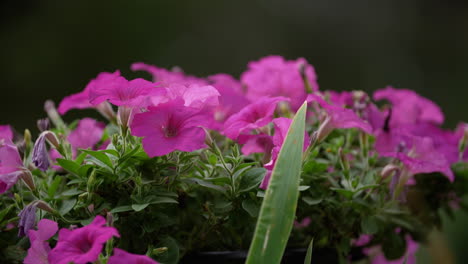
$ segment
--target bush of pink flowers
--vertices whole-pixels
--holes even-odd
[[[117,71],[100,73],[80,92],[66,97],[56,106],[51,100],[45,103],[45,118],[38,121],[39,135],[33,136],[29,130],[20,133],[9,125],[0,125],[0,258],[2,263],[54,264],[125,263],[198,263],[192,256],[198,252],[247,250],[250,244],[264,195],[295,113],[305,101],[308,106],[304,135],[301,179],[294,227],[288,241],[288,248],[305,248],[314,239],[314,250],[333,249],[335,260],[349,263],[366,259],[371,263],[415,263],[415,254],[420,243],[425,243],[430,232],[441,225],[440,211],[450,212],[468,206],[460,199],[468,193],[468,124],[462,123],[454,130],[442,128],[445,116],[437,104],[413,91],[388,86],[369,95],[362,91],[331,91],[319,86],[315,69],[305,59],[287,60],[279,56],[269,56],[250,63],[239,80],[227,74],[216,74],[203,78],[188,75],[179,70],[169,70],[142,63],[131,64],[132,71],[144,71],[153,76],[151,80],[140,78],[128,80]],[[93,108],[103,116],[97,119],[88,117],[68,123],[67,112]]]

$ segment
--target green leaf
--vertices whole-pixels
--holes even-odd
[[[309,196],[303,196],[302,199],[305,203],[309,205],[309,206],[314,205],[321,203],[323,199],[321,198],[313,198]]]
[[[266,169],[262,168],[253,168],[244,173],[240,178],[239,183],[239,193],[247,192],[250,191],[259,186],[266,172]]]
[[[54,197],[57,190],[61,182],[63,177],[59,176],[56,176],[52,182],[49,186],[48,190],[47,191],[49,198],[52,199]]]
[[[73,161],[59,158],[58,157],[57,162],[63,169],[64,169],[72,173],[77,174],[78,174],[77,172],[80,167],[80,165]]]
[[[249,199],[250,200],[244,200],[242,203],[242,207],[249,215],[253,217],[257,217],[259,212],[259,207],[254,201]]]
[[[125,206],[120,206],[116,207],[109,212],[113,213],[118,213],[123,212],[132,211],[133,209],[131,205],[123,205]]]
[[[189,181],[194,182],[204,187],[208,188],[225,193],[226,192],[226,188],[222,187],[223,186],[216,185],[204,180],[196,178],[190,178],[185,180]]]
[[[149,204],[150,203],[146,203],[142,204],[134,204],[131,206],[134,211],[138,212],[146,208]]]
[[[61,205],[58,211],[59,211],[60,215],[64,216],[65,215],[73,209],[73,208],[76,204],[77,200],[75,199],[70,199],[68,200],[63,200]]]
[[[374,234],[378,232],[379,227],[376,218],[371,216],[367,216],[369,217],[365,217],[361,220],[361,224],[362,232],[366,234]]]
[[[306,255],[305,259],[304,264],[311,264],[312,260],[312,256],[313,244],[314,239],[312,239],[309,244]]]
[[[298,189],[300,180],[305,126],[305,116],[308,104],[304,103],[296,114],[289,129],[272,173],[268,187],[261,208],[255,231],[249,251],[246,264],[259,264],[263,263],[274,264],[280,263],[290,234],[292,229],[299,195]]]
[[[103,164],[109,168],[113,169],[113,165],[111,160],[107,154],[102,151],[80,150],[83,152],[88,154],[96,159],[101,162],[102,162],[102,164],[98,164],[96,165],[101,165]]]
[[[84,191],[79,190],[75,188],[71,188],[73,189],[69,189],[61,193],[61,196],[73,196],[78,195],[84,192]]]

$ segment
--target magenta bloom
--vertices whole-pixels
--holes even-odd
[[[269,155],[270,154],[274,146],[273,141],[273,137],[265,134],[259,134],[255,135],[240,135],[238,139],[239,144],[244,144],[241,150],[244,155],[249,155],[253,153],[265,153],[265,155]]]
[[[319,103],[322,108],[324,108],[327,113],[327,117],[320,127],[318,133],[318,140],[320,141],[326,137],[333,129],[340,128],[346,129],[351,128],[357,128],[369,134],[372,132],[372,128],[368,122],[361,119],[354,111],[338,106],[332,105],[328,103],[322,98],[318,95],[314,94],[308,95],[307,101],[310,102],[314,101]]]
[[[218,98],[220,94],[213,86],[207,85],[202,86],[197,84],[184,85],[178,84],[174,84],[167,87],[167,100],[174,100],[180,97],[184,102],[184,106],[202,109],[210,110],[215,107],[219,104]],[[152,104],[156,105],[158,104],[154,99]]]
[[[114,228],[105,226],[106,220],[101,216],[96,216],[92,223],[84,227],[71,230],[64,228],[60,230],[57,244],[55,248],[50,251],[48,259],[51,264],[67,264],[71,262],[78,264],[84,264],[96,261],[103,248],[105,243],[114,236],[119,237],[118,231]]]
[[[210,126],[212,119],[210,115],[200,109],[184,106],[183,100],[177,99],[155,106],[149,107],[147,112],[136,114],[131,125],[131,131],[133,136],[143,137],[143,146],[147,154],[151,157],[162,156],[176,150],[189,152],[200,149],[205,147],[205,132],[202,126]]]
[[[94,106],[90,102],[90,91],[102,87],[110,87],[117,86],[121,83],[127,82],[124,78],[120,76],[120,72],[118,71],[113,73],[105,72],[101,73],[94,79],[89,82],[83,91],[66,97],[60,103],[58,108],[58,112],[63,115],[67,112],[72,109],[82,109],[91,108]]]
[[[114,248],[114,255],[110,257],[107,263],[110,264],[157,264],[159,263],[155,261],[149,257],[145,255],[140,255],[132,254],[120,249],[116,248]]]
[[[287,134],[292,121],[291,119],[281,117],[273,120],[274,128],[275,128],[275,132],[272,138],[273,142],[273,147],[271,151],[271,158],[270,162],[264,165],[264,166],[268,171],[261,183],[260,188],[265,189],[267,188],[271,176],[271,172],[273,169],[284,141]],[[303,152],[307,149],[310,144],[310,139],[306,131],[305,134],[303,148]]]
[[[4,139],[13,140],[13,132],[10,126],[8,125],[0,125],[0,139]]]
[[[67,138],[73,149],[75,151],[79,149],[86,149],[91,148],[92,150],[101,139],[104,132],[105,124],[90,118],[85,118],[80,120],[76,129],[69,134]]]
[[[318,91],[317,77],[314,69],[305,59],[300,58],[295,61],[288,61],[280,56],[268,56],[256,61],[248,63],[248,70],[241,75],[241,82],[247,86],[247,98],[252,101],[258,100],[260,98],[266,96],[274,97],[275,96],[283,96],[291,99],[290,103],[293,109],[298,109],[305,100],[307,95],[305,85],[300,73],[302,66],[313,91]]]
[[[224,124],[224,134],[228,137],[232,139],[237,139],[240,134],[248,134],[251,130],[260,128],[266,125],[272,121],[274,112],[276,108],[277,103],[281,101],[287,101],[287,98],[283,97],[275,97],[271,98],[267,97],[264,97],[257,100],[253,103],[245,107],[239,112],[231,116]]]
[[[10,139],[6,138],[0,138],[0,194],[4,193],[9,189],[15,184],[22,174],[23,163],[17,148]]]
[[[53,236],[54,236],[58,229],[57,223],[48,219],[42,219],[38,224],[38,230],[29,230],[28,234],[30,241],[31,246],[28,250],[28,253],[24,261],[25,264],[49,264],[48,255],[51,250],[49,243],[47,241]]]
[[[208,83],[202,79],[192,76],[185,75],[180,69],[178,70],[169,71],[169,70],[140,62],[131,64],[131,71],[145,71],[149,73],[153,76],[153,81],[161,84],[166,86],[168,85],[177,84],[186,85],[195,84],[203,86]]]
[[[231,76],[227,74],[218,74],[207,77],[208,79],[215,88],[217,89],[220,94],[219,101],[219,106],[215,110],[215,119],[218,121],[225,121],[227,118],[243,109],[243,108],[249,104],[248,100],[245,96],[242,91],[240,82],[235,79]]]
[[[149,97],[162,94],[166,91],[161,88],[157,88],[156,84],[140,78],[129,81],[122,77],[111,79],[101,83],[91,86],[89,93],[89,99],[91,104],[96,105],[107,100],[111,103],[118,106],[137,107],[147,107],[150,103]]]
[[[432,139],[428,137],[413,136],[407,129],[399,128],[397,129],[393,129],[391,133],[387,133],[383,132],[378,134],[375,146],[376,149],[381,156],[398,158],[412,174],[425,173],[439,172],[447,176],[452,181],[455,179],[452,171],[451,172],[450,164],[443,152],[436,149]]]
[[[434,103],[428,99],[422,97],[413,91],[404,89],[397,89],[389,86],[384,89],[381,89],[375,92],[373,96],[375,100],[388,100],[392,105],[392,115],[390,123],[391,128],[403,124],[414,124],[420,122],[428,122],[436,124],[442,124],[444,120],[444,116],[440,108]]]

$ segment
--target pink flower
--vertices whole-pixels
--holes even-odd
[[[296,221],[294,221],[294,227],[298,229],[300,229],[308,227],[310,224],[312,222],[310,217],[307,217],[303,218],[300,222]]]
[[[326,111],[327,115],[326,119],[321,125],[318,131],[318,141],[322,140],[332,131],[337,128],[342,128],[346,129],[351,128],[357,128],[361,130],[366,133],[372,133],[372,128],[368,122],[361,119],[354,111],[338,106],[332,105],[326,102],[323,98],[318,95],[314,94],[310,94],[307,99],[308,102],[318,102],[322,108]]]
[[[71,132],[67,138],[73,149],[75,152],[79,149],[86,149],[91,148],[92,150],[101,139],[104,132],[105,124],[90,118],[85,118],[80,120],[76,129]]]
[[[153,76],[153,81],[161,84],[167,86],[167,85],[176,84],[186,85],[195,84],[202,85],[202,86],[208,83],[202,79],[196,77],[190,76],[185,75],[180,69],[171,71],[151,65],[139,62],[131,64],[131,71],[145,71],[149,73]]]
[[[224,124],[224,134],[228,137],[232,139],[237,139],[240,134],[248,134],[252,130],[260,128],[266,125],[272,121],[274,112],[276,108],[277,103],[281,101],[288,101],[285,97],[264,97],[257,100],[253,103],[245,107],[239,112],[231,116]]]
[[[224,121],[232,115],[238,112],[250,103],[245,96],[242,91],[240,82],[235,79],[231,76],[227,74],[217,74],[208,77],[208,79],[211,83],[218,91],[220,94],[219,100],[220,102],[218,106],[215,111],[215,119],[218,121]]]
[[[133,136],[143,137],[143,146],[147,154],[151,157],[162,156],[176,150],[189,152],[200,149],[205,147],[205,132],[202,126],[210,126],[211,120],[211,116],[199,109],[191,107],[184,106],[184,101],[180,99],[176,99],[160,105],[149,107],[147,112],[136,114],[131,126],[131,131]]]
[[[241,150],[244,155],[249,155],[253,153],[265,153],[265,155],[269,154],[273,148],[274,147],[273,140],[272,136],[271,136],[264,134],[260,134],[256,135],[240,135],[238,139],[239,144],[244,144]]]
[[[54,236],[58,229],[57,223],[48,219],[42,219],[38,224],[38,230],[29,230],[28,234],[30,241],[30,248],[28,249],[28,253],[24,261],[25,264],[49,264],[48,255],[51,250],[49,243],[47,241],[53,236]]]
[[[105,226],[106,220],[101,216],[96,216],[92,223],[84,227],[71,230],[64,228],[60,230],[57,244],[55,248],[50,251],[48,259],[51,264],[67,264],[71,262],[78,264],[84,264],[96,261],[103,248],[103,245],[114,236],[119,237],[118,231],[114,228]]]
[[[108,263],[109,264],[157,264],[159,263],[155,261],[149,257],[145,255],[140,255],[132,254],[120,249],[116,248],[114,248],[114,255],[109,258]]]
[[[8,125],[0,125],[0,139],[4,139],[13,140],[13,132],[10,126]]]
[[[306,88],[300,72],[302,67],[313,91],[318,91],[317,77],[313,67],[307,63],[306,59],[300,58],[295,61],[288,61],[280,56],[268,56],[256,61],[248,63],[248,70],[241,75],[241,82],[247,86],[247,99],[254,101],[262,97],[267,96],[273,97],[276,96],[283,96],[291,99],[290,103],[293,109],[298,109],[307,97]]]
[[[114,86],[126,81],[123,77],[120,76],[120,72],[118,71],[113,73],[105,72],[101,73],[94,79],[89,82],[83,91],[66,97],[60,103],[58,108],[58,112],[63,115],[72,109],[81,109],[92,108],[94,104],[90,104],[90,91],[96,89],[96,87],[105,87]]]
[[[281,117],[273,120],[275,131],[272,139],[274,146],[271,151],[271,161],[263,166],[269,171],[272,171],[273,169],[284,141],[287,134],[292,121],[291,119]],[[267,188],[271,175],[271,173],[267,173],[261,183],[260,188],[265,189]],[[304,152],[308,148],[310,141],[308,134],[305,132],[303,147]]]
[[[167,100],[173,100],[179,98],[183,99],[184,103],[184,106],[196,108],[201,109],[203,108],[209,110],[215,107],[219,104],[218,98],[220,94],[213,86],[207,85],[202,86],[197,84],[184,85],[178,84],[174,84],[167,87]],[[157,104],[153,99],[153,104],[157,106]]]
[[[92,86],[89,91],[89,99],[91,104],[96,105],[101,103],[107,100],[111,103],[118,106],[135,107],[147,107],[150,103],[150,97],[163,94],[165,90],[161,88],[157,88],[156,84],[140,78],[129,81],[122,77],[109,79]]]
[[[381,156],[398,158],[412,174],[425,173],[439,172],[447,176],[452,181],[455,179],[452,171],[451,172],[450,164],[443,152],[436,149],[432,139],[428,137],[421,137],[413,135],[408,129],[402,127],[400,128],[394,128],[391,133],[381,132],[383,133],[378,134],[375,146],[376,149]]]
[[[444,116],[440,108],[433,102],[419,95],[414,91],[403,89],[396,89],[388,85],[385,89],[381,89],[375,92],[373,96],[375,100],[380,100],[387,99],[392,105],[392,115],[390,123],[391,128],[403,124],[412,124],[420,122],[428,122],[436,124],[442,124],[444,120]]]
[[[21,158],[17,148],[9,138],[0,138],[0,194],[4,193],[14,185],[23,173],[22,169],[24,166]]]

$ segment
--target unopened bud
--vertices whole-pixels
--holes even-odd
[[[151,253],[156,256],[160,255],[166,252],[167,252],[168,248],[166,247],[163,247],[159,248],[153,249]]]
[[[52,145],[57,149],[61,148],[60,147],[60,145],[59,140],[54,132],[50,131],[44,131],[43,133],[45,137],[51,145]]]
[[[107,212],[106,215],[106,222],[107,226],[113,226],[114,220],[114,218],[111,212]]]
[[[305,90],[307,94],[309,94],[313,92],[312,88],[309,81],[307,77],[306,70],[306,62],[302,62],[298,64],[298,69],[301,77],[303,81]]]
[[[46,146],[45,140],[46,138],[43,132],[38,138],[35,143],[34,145],[33,152],[32,161],[36,167],[43,171],[45,171],[49,168],[50,164],[48,152]]]
[[[398,166],[394,164],[388,164],[382,169],[381,173],[381,177],[384,179],[390,176],[395,172],[398,172],[400,170],[399,166]]]
[[[93,213],[95,208],[94,209],[94,204],[90,204],[90,206],[89,204],[87,208],[90,213]]]
[[[332,132],[334,128],[332,124],[332,119],[328,114],[325,119],[321,124],[317,132],[317,142],[321,142],[322,141]]]
[[[44,109],[48,115],[49,118],[56,127],[60,129],[64,129],[65,131],[66,127],[65,124],[61,118],[55,107],[55,105],[52,100],[48,100],[45,102]]]
[[[37,120],[37,125],[38,129],[42,132],[50,129],[50,122],[48,118],[43,118],[45,119],[41,119]]]
[[[52,214],[56,213],[54,209],[50,207],[50,205],[45,202],[41,200],[40,199],[37,203],[37,207],[42,210],[46,211]]]
[[[22,179],[32,192],[33,191],[35,190],[35,186],[34,181],[32,175],[30,171],[26,169],[23,169],[22,172],[21,177]]]
[[[24,134],[24,141],[26,145],[30,145],[32,141],[31,140],[31,132],[27,129],[25,129]]]

